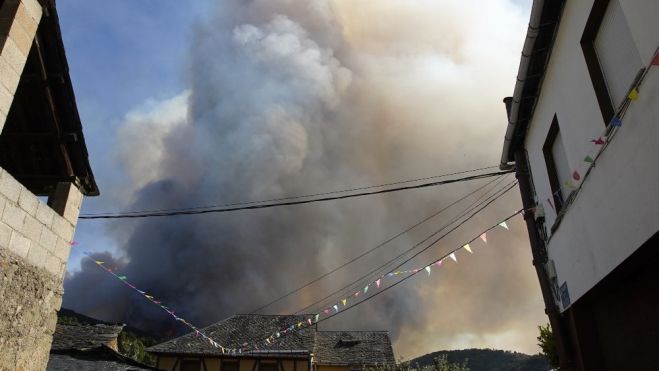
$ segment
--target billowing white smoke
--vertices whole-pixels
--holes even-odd
[[[189,63],[190,90],[168,101],[152,103],[128,115],[119,133],[118,159],[132,179],[128,194],[122,194],[126,209],[162,209],[289,196],[430,175],[497,163],[505,125],[505,111],[500,99],[512,91],[525,20],[517,7],[505,0],[470,3],[448,0],[401,1],[397,0],[223,0],[216,13],[194,31]],[[330,203],[229,214],[116,222],[110,226],[127,260],[117,263],[128,276],[194,322],[205,325],[237,312],[248,311],[369,249],[484,182]],[[489,246],[432,276],[436,280],[415,279],[332,321],[322,327],[390,329],[399,356],[411,356],[442,348],[483,346],[535,352],[535,325],[545,320],[521,222],[512,222],[510,234],[492,237]],[[93,315],[132,322],[160,330],[173,328],[168,318],[118,287],[97,291],[98,283],[108,278],[86,263],[81,271],[67,279],[65,305]],[[295,311],[407,248],[447,221],[446,217],[402,238],[380,252],[270,309],[277,312]],[[421,258],[429,259],[440,255],[519,206],[515,193]]]

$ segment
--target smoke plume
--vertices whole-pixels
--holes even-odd
[[[121,202],[125,210],[164,209],[282,197],[381,183],[497,164],[506,123],[502,97],[511,93],[526,20],[517,7],[505,0],[469,3],[455,0],[398,1],[394,0],[222,0],[215,13],[193,31],[188,66],[189,90],[163,102],[151,102],[127,114],[118,135],[117,158],[128,178]],[[160,299],[182,316],[202,327],[236,313],[248,312],[385,240],[485,182],[479,182],[326,203],[221,214],[117,221],[107,225],[121,249],[120,258],[104,257],[134,282]],[[320,326],[325,329],[385,329],[391,331],[397,356],[408,357],[443,348],[486,347],[535,352],[535,326],[545,320],[523,225],[519,220],[510,222],[511,232],[492,232],[488,246],[474,246],[475,255],[459,255],[460,262],[435,271],[430,278],[418,277]],[[123,321],[170,336],[180,332],[167,317],[87,262],[65,280],[65,306],[106,319]],[[456,208],[357,263],[266,310],[273,313],[294,312],[413,245],[458,212]],[[515,190],[416,261],[434,259],[519,207],[519,197]]]

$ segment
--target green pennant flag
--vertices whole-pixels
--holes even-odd
[[[125,276],[119,276],[118,278],[122,280],[126,280],[128,278]]]
[[[592,157],[588,155],[584,158],[584,162],[593,163],[594,161]]]

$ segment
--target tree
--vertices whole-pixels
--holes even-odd
[[[537,338],[538,342],[538,346],[542,349],[541,355],[554,367],[559,368],[559,359],[552,330],[550,324],[546,324],[545,326],[538,326],[540,334]]]

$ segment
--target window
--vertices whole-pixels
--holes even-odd
[[[201,371],[201,361],[199,360],[182,360],[180,366],[179,370],[182,371]]]
[[[221,370],[219,371],[239,371],[239,362],[237,361],[228,361],[222,360],[221,363]]]
[[[603,117],[606,126],[612,118],[616,111],[624,100],[630,87],[642,66],[641,58],[634,42],[619,0],[595,0],[581,40],[582,47],[591,79]]]
[[[556,115],[555,115],[551,124],[547,138],[543,147],[543,152],[547,168],[551,189],[553,196],[553,201],[556,212],[560,211],[564,202],[569,195],[569,190],[563,186],[566,182],[570,181],[571,177],[570,169],[563,143]]]

